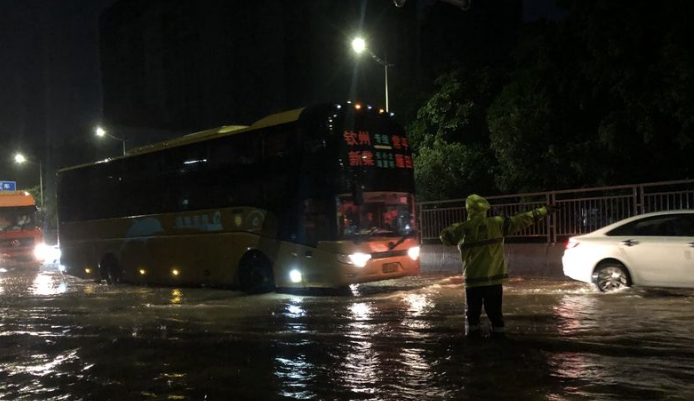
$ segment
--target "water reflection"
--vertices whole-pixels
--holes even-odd
[[[293,333],[302,334],[308,332],[303,318],[307,317],[307,313],[303,305],[303,298],[298,296],[290,298],[284,310],[283,314],[286,320],[287,328]]]
[[[433,307],[433,303],[427,294],[407,294],[404,299],[409,305],[408,312],[413,317],[418,317],[423,315],[429,310]]]
[[[71,399],[204,399],[259,399],[424,401],[435,400],[511,400],[526,401],[694,399],[690,384],[694,379],[694,355],[690,346],[693,320],[692,299],[680,297],[638,298],[632,294],[605,295],[558,292],[552,285],[545,288],[529,283],[511,287],[508,322],[511,329],[506,343],[486,339],[474,343],[463,338],[461,285],[401,291],[381,284],[377,289],[363,288],[361,296],[229,295],[221,290],[97,285],[87,280],[67,279],[68,293],[52,297],[24,296],[35,291],[57,291],[59,275],[55,275],[51,284],[35,272],[22,274],[23,293],[15,284],[0,297],[2,317],[0,321],[0,399],[66,400]]]
[[[354,303],[348,308],[351,312],[351,316],[353,320],[357,321],[368,320],[372,312],[370,304],[364,303]]]
[[[55,355],[40,353],[31,354],[21,363],[0,363],[0,368],[3,378],[12,378],[14,380],[5,382],[0,385],[0,398],[5,399],[47,399],[40,396],[54,393],[60,388],[51,384],[59,384],[54,378],[62,375],[66,377],[70,376],[69,369],[82,365],[76,349],[71,349]],[[77,380],[82,378],[83,374],[78,374],[74,376]],[[66,396],[59,399],[67,399]]]
[[[316,366],[310,362],[309,357],[303,350],[307,342],[299,339],[298,343],[282,341],[280,351],[274,360],[274,375],[281,381],[280,392],[282,396],[294,399],[315,399],[316,395],[311,389],[311,383],[316,379]],[[297,296],[290,298],[285,306],[282,316],[286,321],[286,325],[290,335],[307,333],[306,327],[302,319],[307,318],[307,313],[303,305],[303,298]]]
[[[551,309],[557,320],[556,329],[561,339],[573,338],[578,340],[585,331],[595,328],[594,314],[596,301],[594,297],[585,294],[575,295],[566,294],[560,297],[559,302]],[[551,375],[572,383],[565,388],[566,393],[580,393],[580,383],[592,380],[600,375],[600,367],[595,366],[593,360],[586,353],[576,352],[560,352],[549,354],[547,362],[551,370]],[[551,394],[547,397],[551,400],[562,401],[562,396],[557,394]]]
[[[422,389],[423,393],[419,396],[431,395],[440,392],[430,389],[430,385],[435,378],[435,372],[431,362],[432,356],[428,354],[426,348],[420,347],[401,348],[400,355],[403,385],[413,389]],[[435,307],[435,303],[429,293],[407,293],[403,299],[407,307],[406,312],[406,317],[403,321],[403,325],[408,329],[407,338],[416,338],[418,342],[426,344],[429,340],[432,323],[427,317]],[[414,398],[418,391],[411,391]]]
[[[353,392],[363,394],[373,394],[375,390],[375,381],[377,377],[377,371],[379,364],[379,355],[374,349],[373,338],[378,338],[377,326],[373,325],[370,321],[373,311],[372,306],[364,302],[356,302],[349,305],[347,318],[349,322],[345,336],[348,343],[345,351],[344,360],[341,364],[340,372],[346,386]]]
[[[275,376],[282,381],[280,395],[294,399],[315,399],[315,394],[311,389],[310,384],[315,377],[315,366],[309,362],[306,355],[300,354],[293,358],[289,358],[275,357]]]
[[[39,272],[38,265],[34,264],[17,264],[19,265],[4,266],[0,267],[0,295],[22,295],[32,293],[31,288],[38,272]]]
[[[290,319],[302,317],[306,316],[306,312],[301,304],[303,300],[298,297],[291,299],[289,303],[286,307],[286,311],[285,316]]]
[[[601,294],[563,295],[552,309],[557,321],[557,330],[559,342],[547,356],[551,376],[559,378],[564,383],[563,396],[573,395],[585,399],[594,398],[595,394],[607,394],[603,399],[671,399],[666,394],[676,394],[689,387],[694,373],[694,365],[689,358],[682,358],[683,352],[690,352],[691,326],[668,318],[672,306],[677,307],[666,299],[647,300],[627,292],[614,294]],[[549,400],[564,401],[561,395],[551,394]],[[691,399],[683,395],[681,399]]]
[[[92,283],[84,285],[83,290],[84,294],[89,295],[94,295],[96,292],[96,288],[98,284],[94,283]]]
[[[557,327],[558,333],[563,336],[575,336],[587,330],[595,328],[597,324],[594,314],[595,306],[595,298],[591,296],[581,295],[563,295],[559,303],[552,308],[554,315],[558,318]]]
[[[67,292],[67,286],[63,277],[45,272],[40,272],[33,281],[32,290],[33,295],[41,295],[41,296],[61,294]]]
[[[427,294],[407,294],[404,298],[404,300],[407,305],[407,317],[404,321],[403,324],[409,328],[414,330],[419,330],[429,329],[431,326],[431,322],[424,317],[434,309],[435,303],[431,300],[431,296]],[[418,333],[418,331],[414,331],[414,335]]]
[[[28,366],[18,366],[13,369],[16,373],[26,373],[38,376],[44,376],[55,373],[58,367],[63,364],[69,363],[80,358],[77,355],[77,350],[71,350],[62,354],[52,357],[46,354],[38,354],[32,355],[32,359],[36,363]]]
[[[172,289],[170,303],[174,305],[178,305],[182,303],[183,295],[182,291],[180,289],[174,288],[176,289]]]
[[[384,299],[378,299],[359,297],[355,299],[340,299],[338,309],[324,310],[309,308],[314,305],[310,298],[294,297],[288,298],[282,308],[281,315],[286,333],[282,335],[277,354],[274,359],[274,375],[280,381],[279,392],[284,397],[299,399],[331,399],[336,395],[341,399],[429,399],[433,396],[444,396],[447,392],[431,388],[432,381],[437,380],[434,362],[439,358],[431,352],[427,344],[438,341],[431,333],[432,323],[427,316],[436,306],[431,294],[426,293],[400,293]],[[339,326],[326,337],[321,327],[332,322],[339,322]],[[332,383],[329,396],[324,393],[327,389],[324,385],[326,381]]]

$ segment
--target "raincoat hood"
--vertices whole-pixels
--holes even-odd
[[[487,200],[480,196],[475,194],[472,194],[466,198],[465,204],[468,215],[468,221],[477,218],[482,218],[486,217],[486,212],[490,209],[490,205]]]

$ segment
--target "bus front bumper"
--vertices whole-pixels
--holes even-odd
[[[353,284],[393,279],[420,274],[420,258],[414,260],[407,256],[384,258],[370,260],[365,266],[359,267],[352,264],[341,263],[314,267],[306,266],[298,266],[283,273],[284,278],[276,279],[278,287],[289,288],[338,288]]]

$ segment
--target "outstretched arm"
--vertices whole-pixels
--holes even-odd
[[[508,235],[526,228],[540,221],[548,214],[548,210],[546,206],[535,209],[531,211],[515,215],[508,218],[506,231],[503,235]]]
[[[455,223],[441,231],[439,238],[444,245],[449,246],[457,245],[464,237],[464,223]]]

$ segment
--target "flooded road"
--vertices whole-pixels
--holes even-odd
[[[223,289],[108,286],[61,275],[56,269],[22,266],[0,270],[0,400],[552,400],[693,400],[694,392],[694,291],[629,290],[615,294],[599,294],[579,282],[516,280],[505,286],[504,308],[509,339],[502,341],[487,339],[475,342],[464,339],[464,300],[461,276],[431,275],[357,286],[343,293],[247,295]]]

